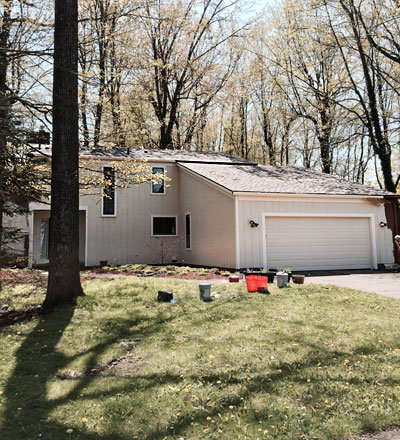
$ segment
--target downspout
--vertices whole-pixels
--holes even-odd
[[[34,224],[34,210],[30,210],[29,213],[28,221],[29,225],[29,239],[28,260],[28,266],[31,270],[32,269],[33,265],[33,244]]]

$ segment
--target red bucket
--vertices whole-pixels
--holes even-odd
[[[268,277],[266,276],[257,276],[257,284],[258,288],[267,288],[268,286]]]
[[[247,275],[246,278],[247,288],[248,292],[257,292],[258,290],[258,280],[257,280],[259,277],[255,275]]]

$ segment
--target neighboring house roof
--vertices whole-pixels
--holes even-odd
[[[226,165],[218,165],[199,163],[179,163],[182,167],[195,173],[225,188],[233,193],[258,193],[332,195],[390,196],[396,196],[396,194],[353,182],[334,176],[312,170],[299,167],[289,166]]]
[[[84,157],[103,158],[121,158],[137,160],[143,160],[175,162],[192,162],[211,163],[216,164],[220,163],[233,164],[254,164],[256,163],[221,152],[203,152],[180,150],[141,149],[126,148],[118,147],[109,148],[103,147],[98,147],[95,149],[85,149],[81,148],[80,155]]]

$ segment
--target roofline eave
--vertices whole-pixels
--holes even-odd
[[[236,191],[232,191],[232,194],[237,197],[247,197],[251,198],[256,197],[294,197],[299,196],[303,197],[316,198],[326,197],[335,198],[367,198],[365,199],[372,198],[380,199],[393,196],[389,195],[379,195],[357,194],[340,194],[318,193],[302,193],[298,192],[294,193],[280,193],[270,192]],[[394,193],[394,198],[399,198],[400,198],[400,194],[398,197]]]

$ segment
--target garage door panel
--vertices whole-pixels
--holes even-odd
[[[265,221],[266,228],[267,260],[268,266],[281,268],[289,267],[295,270],[322,270],[372,268],[372,255],[369,222],[369,218],[305,217],[266,217]]]

